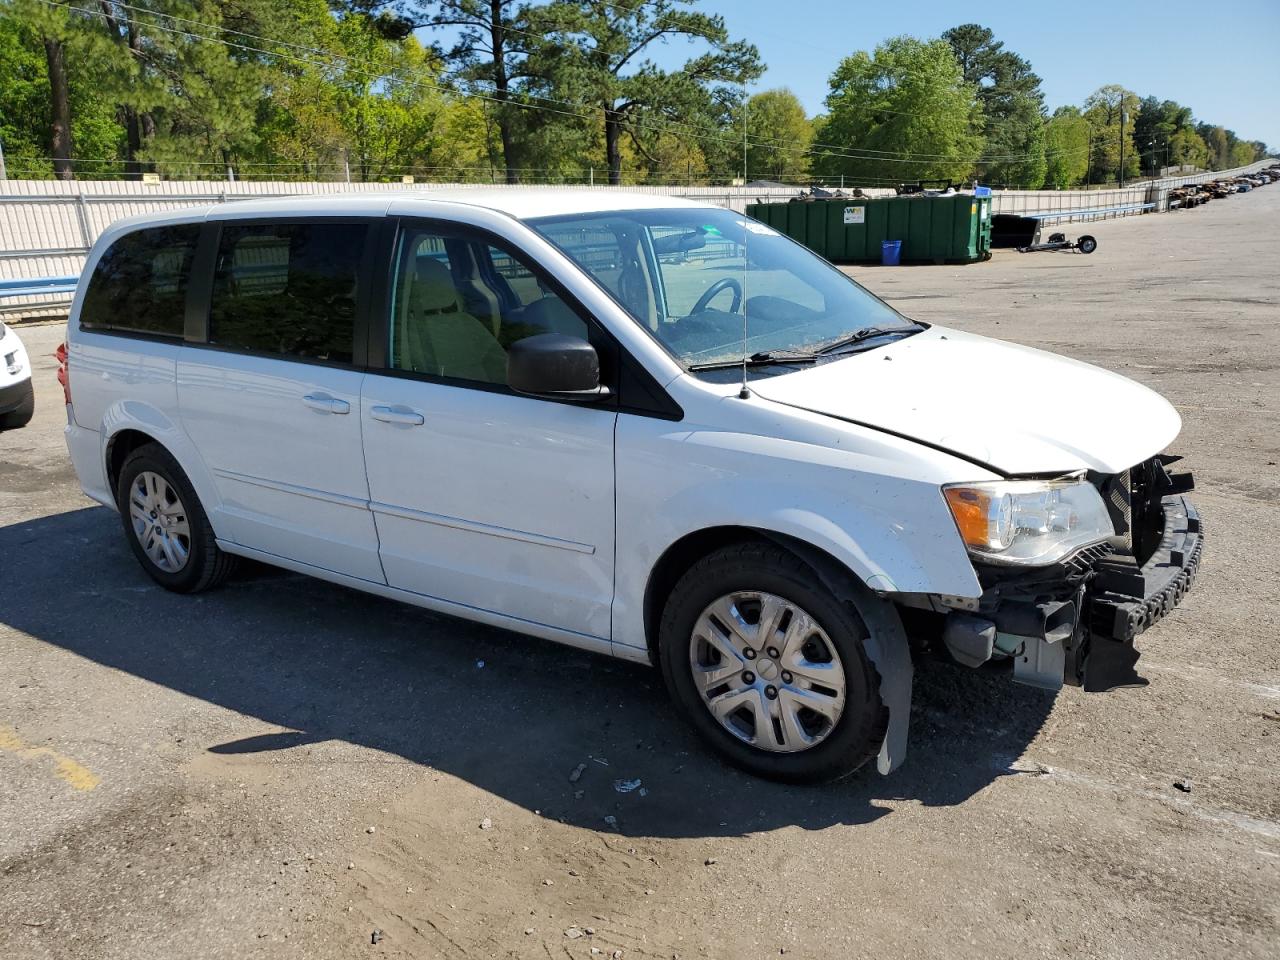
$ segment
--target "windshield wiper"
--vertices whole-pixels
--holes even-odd
[[[896,335],[909,336],[921,331],[924,327],[908,328],[895,328],[889,329],[872,326],[859,329],[853,333],[839,339],[816,350],[815,353],[820,356],[829,354],[850,346],[856,345],[864,341],[887,335]]]
[[[790,353],[783,351],[765,351],[752,354],[744,360],[737,359],[691,364],[687,368],[692,372],[737,368],[743,366],[752,367],[772,365],[813,363],[820,359],[818,355],[813,353]]]

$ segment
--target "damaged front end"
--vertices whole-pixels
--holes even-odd
[[[956,661],[975,668],[993,660],[1012,659],[1014,680],[1053,691],[1068,683],[1094,692],[1147,683],[1133,670],[1139,657],[1135,638],[1174,608],[1193,584],[1204,545],[1198,513],[1184,494],[1194,488],[1190,473],[1171,473],[1167,468],[1179,458],[1160,455],[1119,474],[1089,477],[1105,502],[1117,535],[1108,541],[1081,548],[1060,562],[1036,568],[974,562],[984,592],[979,599],[947,613],[942,628],[942,643]]]

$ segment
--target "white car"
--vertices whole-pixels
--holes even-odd
[[[0,321],[0,431],[24,426],[31,420],[34,413],[34,396],[29,358],[16,330]]]
[[[973,666],[1002,661],[1015,679],[1053,689],[1067,682],[1098,690],[1136,682],[1134,636],[1176,604],[1194,577],[1201,549],[1198,518],[1162,451],[1180,431],[1179,415],[1158,394],[1110,372],[1042,352],[907,319],[811,252],[744,215],[710,205],[613,191],[475,190],[353,197],[248,201],[115,224],[93,246],[68,323],[68,447],[85,493],[119,511],[134,554],[152,579],[180,593],[213,587],[244,556],[423,607],[659,667],[680,710],[723,757],[759,775],[801,782],[838,778],[876,756],[883,773],[904,759],[915,646]]]

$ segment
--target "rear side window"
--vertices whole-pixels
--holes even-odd
[[[90,279],[80,317],[81,329],[140,333],[182,339],[184,331],[185,295],[191,264],[200,230],[200,224],[182,224],[144,229],[123,236],[114,242],[99,260]]]
[[[209,341],[223,346],[255,352],[341,363],[352,362],[360,266],[369,232],[368,224],[332,223],[279,223],[248,225],[224,224],[221,230],[211,304]]]

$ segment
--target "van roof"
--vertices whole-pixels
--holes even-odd
[[[443,203],[462,204],[490,209],[522,220],[561,214],[581,214],[680,207],[688,208],[711,207],[716,204],[668,195],[631,192],[604,187],[478,187],[427,188],[355,193],[278,197],[238,200],[206,208],[210,219],[221,219],[220,214],[239,217],[249,213],[267,215],[298,213],[348,215],[382,215],[393,202],[403,209],[406,202],[421,203],[425,215],[432,205]]]

